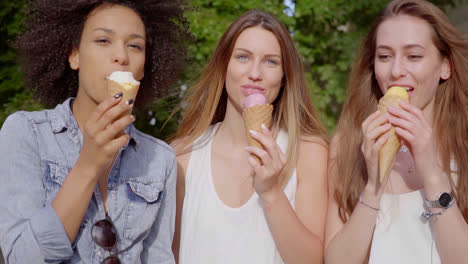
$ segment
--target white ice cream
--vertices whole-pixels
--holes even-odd
[[[136,81],[133,76],[132,72],[117,71],[113,71],[109,76],[108,79],[116,82],[122,84],[139,85],[139,81]]]

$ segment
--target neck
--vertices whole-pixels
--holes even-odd
[[[226,144],[233,147],[246,146],[248,145],[247,137],[243,119],[242,117],[242,113],[233,106],[228,100],[226,108],[226,113],[224,119],[221,124],[218,130],[218,135],[222,140]]]
[[[422,109],[423,115],[431,127],[432,127],[433,123],[434,105],[435,105],[435,97]]]
[[[82,89],[79,89],[75,100],[73,104],[73,108],[72,111],[75,118],[81,131],[83,131],[84,124],[85,124],[91,114],[95,109],[97,107],[98,103],[94,101],[88,96],[85,93]]]

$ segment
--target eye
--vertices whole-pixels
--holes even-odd
[[[243,54],[239,54],[241,55],[237,55],[236,57],[239,61],[244,62],[246,62],[248,60],[248,56]]]
[[[416,61],[414,60],[418,60],[424,57],[420,55],[410,55],[408,56],[409,60]]]
[[[138,44],[129,44],[129,47],[136,49],[140,51],[143,50],[143,46]]]
[[[107,39],[105,38],[99,38],[94,41],[95,42],[99,44],[107,44],[111,42]]]
[[[388,61],[391,57],[390,55],[386,54],[378,54],[377,57],[378,60],[383,61]]]
[[[267,59],[266,62],[266,64],[274,66],[278,65],[278,62],[275,60],[271,59]]]

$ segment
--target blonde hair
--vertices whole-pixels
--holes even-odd
[[[280,181],[282,185],[286,183],[295,167],[297,156],[297,149],[298,141],[303,135],[320,137],[323,141],[319,142],[326,145],[328,141],[326,131],[320,121],[310,99],[302,63],[288,30],[282,23],[273,16],[260,10],[249,10],[233,22],[222,36],[213,55],[204,69],[197,84],[189,89],[186,98],[187,107],[182,121],[174,138],[175,142],[179,142],[176,147],[178,153],[190,151],[192,143],[207,130],[209,126],[224,120],[227,102],[227,93],[225,89],[225,83],[227,68],[235,43],[242,31],[251,27],[259,26],[273,33],[278,40],[281,50],[284,71],[283,84],[277,97],[273,103],[274,108],[273,115],[273,133],[276,134],[281,127],[288,131],[288,148],[286,154],[289,158],[280,177]]]
[[[441,82],[435,96],[434,117],[433,128],[444,172],[451,176],[450,162],[453,158],[458,167],[457,171],[458,179],[456,186],[450,176],[451,185],[456,191],[458,205],[464,217],[468,222],[468,138],[466,134],[468,130],[468,60],[468,44],[461,34],[453,27],[444,13],[434,5],[424,0],[397,0],[389,3],[382,13],[377,19],[363,42],[359,59],[351,74],[348,89],[348,95],[340,119],[337,130],[337,142],[343,142],[332,161],[334,165],[331,184],[335,190],[334,197],[338,203],[340,216],[344,223],[349,218],[367,181],[367,173],[365,161],[360,149],[363,139],[361,131],[361,124],[369,115],[377,109],[378,100],[383,96],[374,75],[374,59],[376,47],[376,36],[379,25],[387,19],[400,15],[408,15],[425,20],[433,29],[433,42],[441,54],[448,59],[451,65],[451,78]]]

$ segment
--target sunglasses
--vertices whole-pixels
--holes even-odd
[[[98,221],[92,226],[91,232],[92,238],[95,243],[102,248],[110,252],[110,256],[104,259],[100,264],[121,264],[120,260],[118,257],[118,252],[116,246],[117,239],[117,235],[115,227],[109,216],[108,216],[106,212],[106,218]]]

